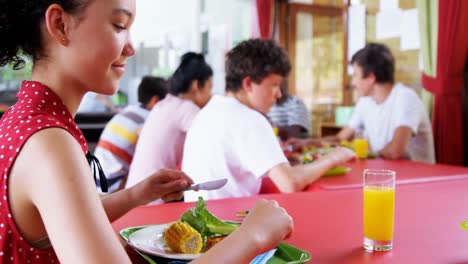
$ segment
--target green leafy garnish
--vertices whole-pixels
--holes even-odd
[[[181,216],[180,220],[188,224],[198,231],[201,235],[204,241],[208,238],[217,235],[227,235],[231,233],[237,229],[238,225],[226,222],[221,220],[214,215],[206,209],[206,202],[200,196],[194,209],[190,209]]]
[[[341,166],[337,166],[333,168],[332,168],[325,172],[324,176],[333,176],[342,175],[346,173],[350,170],[348,167]]]
[[[468,220],[465,220],[460,223],[460,227],[464,230],[468,230]]]

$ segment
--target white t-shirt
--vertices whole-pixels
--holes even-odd
[[[200,195],[205,199],[214,199],[249,196],[258,194],[261,186],[261,178],[272,168],[279,164],[288,162],[282,150],[270,124],[264,116],[258,112],[249,108],[234,98],[216,95],[210,101],[199,113],[195,118],[187,134],[184,149],[182,170],[197,183],[224,178],[228,178],[228,183],[223,187],[217,190],[195,192],[191,191],[185,192],[185,201],[196,201]]]
[[[435,155],[432,130],[428,116],[424,107],[418,96],[414,91],[400,83],[394,85],[394,86],[386,100],[382,104],[377,104],[372,97],[368,96],[360,98],[357,103],[355,110],[351,118],[349,125],[354,131],[363,130],[365,135],[368,139],[371,147],[373,151],[377,152],[381,150],[392,140],[395,130],[399,127],[408,127],[412,130],[413,134],[408,145],[407,152],[408,157],[413,160],[431,163],[435,163]]]

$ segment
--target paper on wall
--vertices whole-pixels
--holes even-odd
[[[402,11],[401,33],[400,50],[412,50],[420,48],[420,35],[419,28],[418,13],[417,9],[411,9]]]
[[[394,9],[382,11],[377,14],[376,21],[376,37],[378,40],[397,37],[400,37],[401,33],[401,28],[402,10],[398,8],[399,9]]]
[[[365,46],[366,25],[365,24],[365,15],[366,9],[364,4],[360,4],[358,5],[354,5],[349,7],[349,13],[348,36],[348,62],[350,62],[353,55],[359,50]],[[348,74],[352,74],[352,67],[348,66]]]
[[[379,10],[381,11],[385,11],[394,9],[398,9],[399,7],[399,0],[380,0],[379,3]]]

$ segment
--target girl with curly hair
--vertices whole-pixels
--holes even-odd
[[[130,29],[135,17],[135,0],[0,0],[0,35],[5,37],[0,42],[0,66],[10,65],[17,70],[25,64],[22,54],[29,56],[33,62],[32,79],[23,82],[17,95],[18,100],[3,116],[0,125],[0,263],[131,263],[110,223],[135,207],[160,198],[167,200],[180,199],[183,189],[194,182],[181,171],[160,170],[133,187],[101,197],[97,194],[88,161],[99,167],[94,157],[88,154],[88,145],[73,118],[84,94],[89,91],[109,95],[116,92],[119,80],[125,72],[125,63],[135,52],[130,40]],[[244,263],[256,255],[277,245],[292,229],[292,219],[275,202],[261,201],[237,231],[196,261],[203,263]],[[267,227],[262,226],[260,219],[275,217],[275,221]]]

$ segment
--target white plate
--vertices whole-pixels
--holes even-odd
[[[156,256],[173,259],[188,260],[192,260],[198,258],[202,254],[188,254],[176,253],[171,250],[165,243],[163,238],[163,234],[165,231],[172,223],[168,223],[166,224],[154,225],[140,229],[129,236],[128,241],[129,244],[136,249],[144,253]]]

